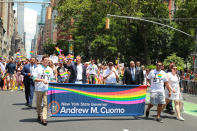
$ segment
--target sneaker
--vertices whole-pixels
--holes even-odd
[[[42,125],[47,126],[47,122],[44,118],[41,122]]]
[[[148,119],[149,115],[149,111],[146,111],[146,119]]]
[[[177,120],[184,121],[185,119],[184,118],[180,116],[181,117],[177,117]]]
[[[33,104],[28,104],[28,108],[29,106],[31,109],[32,105]]]
[[[162,118],[156,118],[156,122],[157,121],[161,123],[163,123],[163,122]]]
[[[41,117],[39,115],[37,118],[38,123],[39,122],[41,122]]]
[[[169,112],[170,115],[174,115],[176,113],[172,110],[170,111]]]

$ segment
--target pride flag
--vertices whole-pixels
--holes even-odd
[[[33,55],[34,53],[34,51],[30,51],[30,55]]]
[[[58,47],[55,47],[57,51],[59,54],[60,56],[61,54],[61,53],[63,50]]]
[[[59,74],[61,75],[59,76],[63,77],[67,77],[70,73],[71,72],[64,72]]]

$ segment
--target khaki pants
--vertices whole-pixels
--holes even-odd
[[[47,118],[47,92],[43,92],[37,91],[35,92],[36,94],[36,98],[37,112],[38,116],[42,117],[41,118],[46,120]],[[43,101],[43,110],[42,108],[42,104],[41,106],[42,103]]]

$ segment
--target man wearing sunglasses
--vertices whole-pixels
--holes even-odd
[[[163,64],[160,62],[158,62],[156,68],[157,69],[152,70],[147,77],[148,80],[147,85],[148,86],[150,86],[150,104],[149,104],[147,109],[146,110],[146,118],[150,117],[149,116],[149,112],[153,105],[157,105],[157,112],[156,121],[163,123],[161,122],[163,122],[160,116],[162,109],[165,103],[165,94],[164,85],[165,85],[169,92],[169,96],[171,96],[171,89],[170,89],[166,73],[162,70],[163,66],[162,68]],[[151,84],[151,85],[149,84],[150,82]]]

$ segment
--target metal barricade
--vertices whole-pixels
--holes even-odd
[[[180,83],[181,88],[182,88],[185,90],[182,92],[194,95],[197,95],[197,82],[193,80],[181,80]]]

